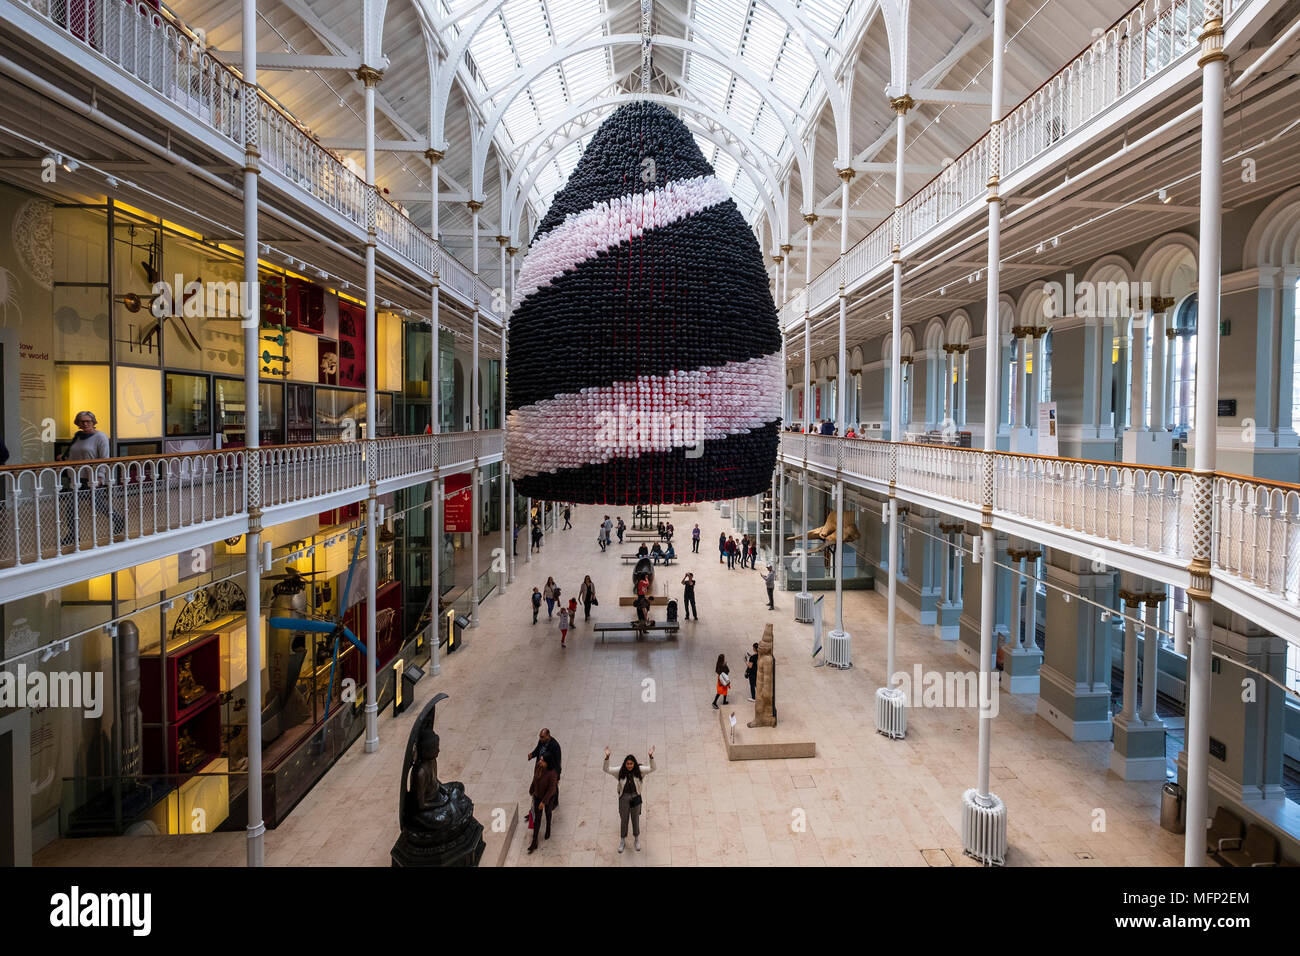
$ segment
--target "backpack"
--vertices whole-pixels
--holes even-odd
[[[676,600],[670,600],[666,607],[666,620],[669,622],[676,622],[678,619],[678,605]]]

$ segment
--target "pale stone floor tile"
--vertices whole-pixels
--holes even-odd
[[[685,623],[678,641],[596,641],[590,625],[580,621],[563,651],[553,622],[528,625],[527,595],[551,573],[568,594],[591,572],[602,601],[595,620],[623,617],[616,598],[630,591],[631,569],[593,546],[595,524],[611,507],[576,508],[573,530],[548,534],[544,553],[516,561],[517,582],[480,606],[480,623],[456,654],[442,656],[440,676],[425,678],[416,688],[416,706],[396,718],[382,713],[378,754],[354,744],[265,842],[270,865],[385,865],[396,833],[396,793],[404,743],[422,703],[438,690],[451,695],[438,711],[442,779],[464,781],[480,820],[489,823],[493,805],[518,803],[520,817],[505,863],[518,866],[926,865],[920,850],[944,848],[953,866],[979,865],[960,852],[961,793],[976,781],[977,716],[972,708],[912,708],[905,740],[890,741],[875,732],[872,699],[884,680],[885,601],[883,593],[847,591],[843,600],[855,667],[844,671],[809,666],[811,631],[791,621],[792,593],[777,594],[778,614],[761,613],[758,575],[719,567],[705,551],[657,577],[679,599],[681,574],[694,570],[704,621]],[[1009,865],[1178,865],[1183,840],[1157,826],[1160,782],[1125,782],[1108,772],[1109,743],[1073,743],[1036,716],[1037,696],[1002,694],[992,739],[992,783],[1009,810]],[[711,707],[716,656],[724,652],[737,678],[743,669],[742,655],[769,620],[774,624],[779,687],[784,699],[797,699],[818,753],[807,760],[727,761],[717,714]],[[40,865],[243,864],[246,840],[242,832],[201,836],[59,841],[37,854]],[[532,764],[525,759],[541,726],[549,726],[564,749],[564,771],[551,842],[530,858],[523,851],[530,836],[524,820]],[[617,854],[618,819],[613,780],[600,767],[606,744],[616,760],[630,751],[644,763],[649,746],[656,746],[657,771],[646,782],[642,853]],[[902,615],[898,629],[898,669],[970,671],[953,646]],[[680,534],[698,520],[706,541],[725,525],[712,505],[673,515]],[[753,710],[742,687],[727,706],[746,721]],[[1104,810],[1104,831],[1094,829],[1097,809]]]

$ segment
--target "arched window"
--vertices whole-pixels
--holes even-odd
[[[1172,422],[1176,430],[1185,434],[1188,429],[1194,427],[1196,365],[1197,295],[1192,293],[1177,309],[1174,324],[1175,336],[1173,342],[1173,383]]]

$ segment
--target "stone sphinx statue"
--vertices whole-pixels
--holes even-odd
[[[473,816],[473,805],[460,782],[440,782],[438,775],[439,738],[434,729],[435,706],[449,695],[439,693],[427,704],[412,728],[405,753],[399,793],[399,818],[401,832],[391,852],[392,866],[477,866],[484,850],[483,827]]]
[[[762,727],[775,727],[777,723],[775,700],[775,671],[773,626],[769,623],[765,627],[758,649],[755,713],[754,719],[746,725],[751,728]]]

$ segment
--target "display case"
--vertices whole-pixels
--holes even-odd
[[[140,705],[143,724],[142,762],[145,774],[192,774],[223,752],[219,687],[221,667],[219,634],[210,631],[169,649],[167,654],[140,655]]]
[[[367,355],[366,348],[366,308],[341,299],[338,304],[339,308],[338,356],[339,368],[337,384],[344,387],[364,388],[366,384]]]
[[[289,328],[318,335],[324,332],[325,301],[326,291],[323,287],[302,279],[291,277],[286,281],[286,323]]]
[[[286,440],[288,444],[309,443],[314,440],[314,388],[309,385],[300,385],[288,384],[286,388]]]
[[[165,427],[167,436],[205,436],[211,433],[212,425],[209,376],[168,373],[165,378]]]

